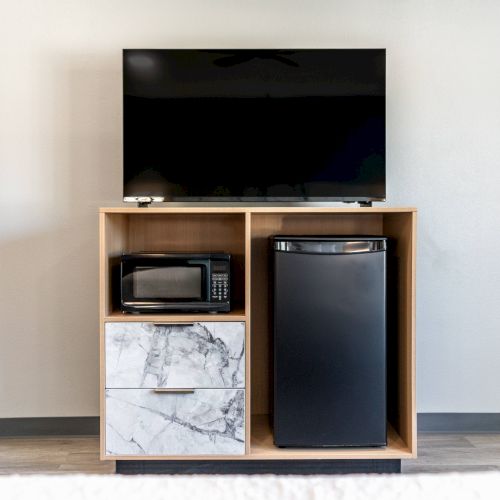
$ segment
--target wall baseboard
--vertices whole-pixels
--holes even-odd
[[[0,418],[0,437],[48,436],[63,435],[99,435],[99,417],[37,417],[31,418]]]
[[[418,431],[427,432],[459,433],[496,433],[500,432],[500,413],[419,413],[417,417],[417,427]]]
[[[99,417],[35,417],[33,418],[0,418],[0,437],[68,435],[99,435]],[[418,426],[418,431],[427,432],[460,433],[495,433],[500,432],[500,413],[419,413],[417,418]]]

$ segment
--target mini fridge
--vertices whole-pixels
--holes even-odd
[[[289,236],[274,236],[272,240],[274,263],[274,405],[273,416],[275,445],[282,447],[327,447],[386,446],[387,425],[386,352],[386,269],[387,237]]]

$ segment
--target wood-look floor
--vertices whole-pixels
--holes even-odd
[[[95,436],[71,436],[65,437],[57,436],[51,437],[0,438],[0,474],[45,473],[51,474],[56,473],[76,473],[103,474],[116,472],[114,462],[99,461],[99,438]]]
[[[500,470],[500,434],[484,434],[480,433],[468,434],[426,433],[420,432],[418,436],[418,458],[414,460],[405,460],[402,464],[402,472],[407,473],[464,471],[481,471]]]
[[[106,474],[115,472],[114,462],[100,462],[99,457],[99,442],[96,436],[58,437],[0,438],[0,474],[27,473],[81,473]],[[500,470],[500,434],[454,434],[420,433],[418,440],[419,459],[403,461],[402,469],[403,473],[496,470]]]

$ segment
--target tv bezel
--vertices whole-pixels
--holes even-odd
[[[125,195],[125,185],[123,181],[123,203],[135,203],[141,206],[146,206],[152,203],[179,203],[183,204],[198,203],[230,203],[243,205],[248,203],[255,204],[283,203],[288,204],[329,203],[357,203],[369,205],[373,202],[386,202],[387,190],[386,160],[384,164],[384,197],[358,196],[353,197],[339,196],[304,196],[284,197],[266,196],[250,197],[244,196],[240,197],[228,196],[169,196],[143,195],[131,196]],[[385,55],[387,48],[369,47],[358,47],[354,48],[344,47],[313,48],[309,47],[263,48],[248,47],[244,48],[197,47],[197,48],[132,48],[122,49],[122,104],[124,108],[125,95],[124,62],[126,52],[145,50],[143,51],[193,51],[197,50],[238,52],[244,50],[268,51],[306,50],[325,51],[340,50],[374,50],[383,51]],[[122,154],[124,159],[125,147],[123,138],[124,120],[122,120]],[[384,69],[384,88],[386,91],[386,63]],[[383,97],[386,98],[386,92]]]

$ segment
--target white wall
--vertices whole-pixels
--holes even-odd
[[[44,0],[2,1],[0,36],[0,417],[97,415],[98,407],[97,207],[118,204],[121,197],[121,51],[123,47],[387,47],[388,89],[388,196],[390,205],[415,205],[420,209],[418,263],[418,410],[425,412],[500,412],[500,228],[498,212],[500,208],[500,3],[496,0],[331,1],[323,0]]]

